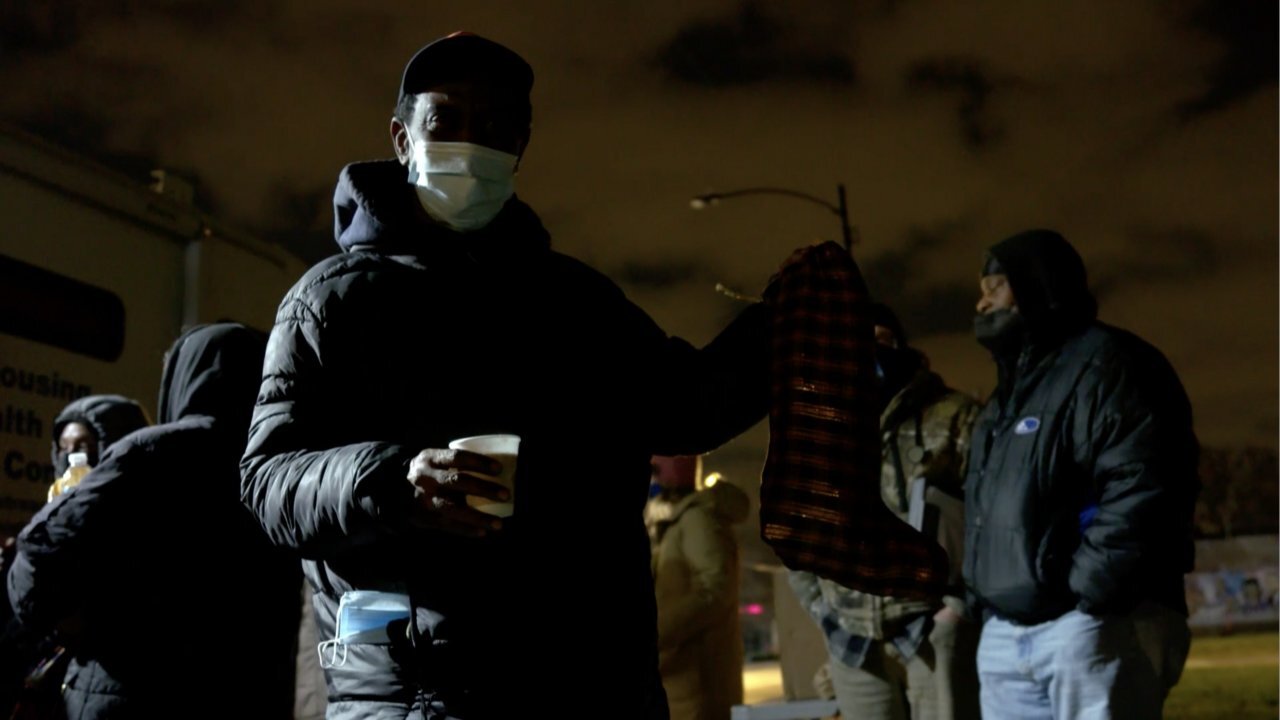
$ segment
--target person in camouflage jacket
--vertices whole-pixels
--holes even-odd
[[[894,720],[909,717],[935,719],[979,717],[975,660],[977,628],[962,619],[964,590],[960,574],[964,526],[963,480],[971,425],[980,408],[971,397],[947,387],[922,354],[908,346],[901,324],[887,306],[875,305],[877,367],[881,378],[882,499],[893,512],[939,542],[950,559],[947,594],[923,601],[864,594],[806,572],[790,572],[790,580],[799,600],[824,632],[830,655],[829,675],[843,717]]]

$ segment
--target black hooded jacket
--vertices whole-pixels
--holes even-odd
[[[149,426],[150,422],[141,406],[134,400],[118,395],[91,395],[76,400],[66,406],[54,420],[51,447],[51,458],[55,471],[55,477],[60,477],[67,471],[69,454],[59,449],[59,439],[66,426],[73,422],[82,423],[93,430],[97,440],[96,455],[91,459],[90,464],[102,457],[111,444],[134,431]]]
[[[1031,231],[1006,240],[989,250],[1007,276],[1027,327],[1019,354],[1003,360],[999,388],[974,425],[966,490],[966,530],[964,576],[976,603],[993,613],[1025,624],[1046,621],[1076,608],[1093,613],[1122,613],[1149,599],[1186,613],[1183,577],[1193,566],[1192,516],[1199,485],[1197,474],[1198,449],[1189,401],[1173,368],[1158,350],[1130,333],[1096,322],[1096,305],[1088,290],[1082,261],[1067,242],[1052,231]]]
[[[115,443],[79,486],[44,507],[18,537],[18,556],[7,578],[16,617],[41,633],[60,629],[64,643],[74,654],[63,691],[69,717],[289,717],[292,711],[294,650],[298,628],[296,559],[272,547],[239,500],[237,467],[259,378],[264,337],[242,326],[225,324],[197,328],[181,336],[167,356],[160,396],[159,425],[138,431]]]
[[[110,445],[132,432],[151,424],[141,406],[131,399],[117,395],[91,395],[76,400],[66,406],[55,419],[52,432],[51,459],[55,469],[55,477],[60,477],[67,471],[69,454],[59,448],[59,439],[66,426],[74,421],[84,424],[94,431],[96,442],[90,464],[98,462]],[[44,636],[25,627],[12,616],[6,584],[0,591],[4,601],[0,609],[0,659],[0,717],[7,717],[29,672],[40,662],[47,659],[56,649],[56,645]]]
[[[335,194],[336,234],[344,253],[317,264],[284,297],[273,329],[243,470],[243,497],[276,543],[300,550],[314,588],[319,633],[332,638],[338,598],[351,589],[409,592],[425,639],[413,653],[396,646],[352,645],[344,665],[329,670],[330,717],[410,717],[421,689],[461,717],[510,717],[545,710],[559,717],[597,716],[603,707],[616,717],[645,717],[662,702],[657,672],[654,597],[643,518],[652,454],[689,454],[711,450],[764,417],[768,401],[767,331],[762,307],[751,308],[703,351],[667,336],[606,277],[549,248],[549,237],[532,210],[513,197],[492,224],[474,233],[457,234],[427,220],[399,163],[383,160],[345,168]],[[479,540],[411,530],[406,516],[413,498],[406,465],[423,448],[445,448],[451,439],[489,432],[521,435],[514,514],[497,537]]]

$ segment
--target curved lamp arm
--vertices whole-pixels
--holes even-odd
[[[698,211],[718,204],[721,200],[750,195],[779,195],[791,197],[822,206],[840,218],[842,234],[846,249],[852,252],[853,236],[848,220],[845,188],[843,184],[837,184],[838,204],[834,204],[809,194],[785,188],[773,187],[754,187],[722,192],[715,192],[696,196],[690,200],[690,207]]]
[[[762,195],[766,194],[787,196],[808,201],[820,205],[835,214],[840,215],[840,210],[836,205],[809,194],[784,188],[766,187],[755,187],[723,192],[716,192],[700,195],[691,199],[690,206],[694,209],[702,209],[718,204],[720,200],[749,195]]]

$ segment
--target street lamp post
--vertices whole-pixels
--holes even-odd
[[[690,200],[691,209],[702,209],[719,204],[721,200],[750,195],[782,195],[799,199],[822,206],[834,214],[840,219],[843,243],[848,251],[852,253],[853,235],[848,219],[845,185],[841,182],[837,187],[838,203],[834,204],[810,194],[784,188],[770,187],[754,187],[724,192],[712,193],[696,196]]]

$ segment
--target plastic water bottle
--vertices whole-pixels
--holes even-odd
[[[69,465],[65,473],[54,482],[50,488],[48,495],[48,501],[52,500],[79,484],[82,479],[91,469],[88,463],[88,454],[81,452],[69,453],[68,459]]]

